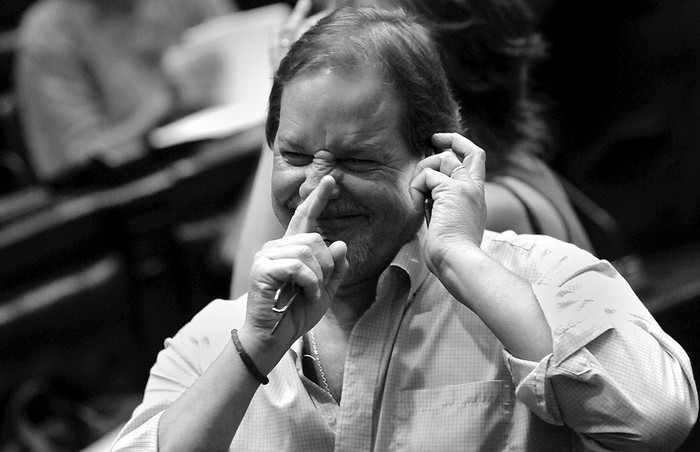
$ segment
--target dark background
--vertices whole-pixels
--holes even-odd
[[[241,202],[240,195],[256,166],[259,141],[244,138],[234,144],[243,151],[233,158],[198,161],[195,148],[178,149],[146,172],[169,174],[170,182],[154,192],[137,183],[146,174],[128,175],[105,186],[58,192],[35,183],[25,156],[12,90],[14,30],[31,0],[0,0],[0,450],[40,450],[40,444],[52,446],[49,450],[78,450],[124,421],[138,401],[148,370],[163,342],[210,299],[227,296],[231,266],[215,253],[229,210]],[[609,0],[569,1],[533,0],[552,57],[536,69],[534,89],[546,102],[554,133],[553,167],[594,205],[578,205],[600,252],[622,270],[662,326],[686,348],[695,366],[700,346],[696,324],[700,299],[700,46],[700,3],[696,0]],[[176,171],[179,161],[199,168],[186,178]],[[272,1],[238,0],[243,10]],[[682,450],[698,450],[697,432]]]

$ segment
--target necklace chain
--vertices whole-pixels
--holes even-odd
[[[311,340],[312,348],[320,373],[321,378],[327,392],[332,396],[332,394],[323,369],[320,358],[314,332],[313,330],[310,330],[309,333]]]

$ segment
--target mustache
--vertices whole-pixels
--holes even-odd
[[[369,213],[357,203],[349,199],[337,199],[333,200],[329,200],[319,216],[319,219],[345,216],[350,215],[366,215]],[[288,207],[291,211],[295,211],[297,207],[301,204],[301,201],[288,202]]]

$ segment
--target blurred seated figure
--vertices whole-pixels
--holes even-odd
[[[700,156],[698,145],[700,141],[700,88],[700,35],[697,28],[697,19],[700,15],[700,2],[689,0],[668,2],[660,0],[571,2],[550,0],[542,4],[542,30],[548,41],[550,57],[536,76],[557,102],[553,114],[561,145],[552,165],[615,217],[630,251],[642,254],[660,252],[700,241]],[[600,14],[601,8],[608,10],[613,14]]]
[[[354,6],[401,7],[420,15],[427,26],[435,33],[447,74],[467,128],[464,134],[487,151],[487,182],[486,197],[488,208],[487,229],[498,231],[512,230],[518,233],[544,234],[573,243],[586,250],[594,250],[558,178],[544,161],[549,151],[549,129],[542,116],[542,107],[532,96],[529,85],[532,66],[545,55],[544,43],[535,29],[535,18],[527,3],[521,0],[367,0],[325,0],[326,10],[309,16],[320,5],[309,0],[301,0],[297,4],[272,53],[283,55],[290,43],[318,19],[342,3]],[[248,276],[254,253],[268,240],[282,236],[283,232],[269,206],[270,193],[269,180],[272,163],[272,152],[263,152],[240,235],[232,240],[234,267],[232,286],[233,296],[240,295]]]
[[[148,149],[144,136],[152,128],[166,121],[203,106],[212,101],[188,85],[198,78],[203,85],[213,69],[211,64],[187,60],[175,50],[181,34],[187,28],[236,9],[231,0],[42,0],[27,11],[19,28],[19,47],[16,75],[16,87],[24,130],[34,168],[40,182],[51,182],[94,160],[102,162],[108,167],[118,167],[144,157]]]

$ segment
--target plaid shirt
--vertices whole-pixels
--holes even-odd
[[[685,438],[698,413],[697,393],[688,356],[660,327],[612,266],[571,245],[543,236],[486,233],[482,247],[505,267],[530,282],[552,331],[554,352],[536,363],[513,358],[474,313],[453,299],[426,267],[421,254],[421,235],[403,248],[380,279],[376,300],[354,327],[348,347],[340,406],[325,391],[305,377],[301,369],[301,338],[269,375],[270,383],[258,389],[234,438],[230,450],[269,451],[407,451],[465,451],[672,450]],[[230,329],[242,325],[246,300],[234,301],[217,300],[204,309],[172,339],[168,339],[151,372],[144,399],[118,437],[114,450],[156,451],[159,415],[207,369],[228,341]]]

